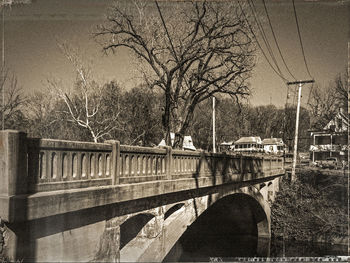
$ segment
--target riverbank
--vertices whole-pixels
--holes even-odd
[[[304,241],[288,240],[272,239],[270,245],[271,243],[270,252],[270,257],[276,258],[287,257],[316,257],[337,256],[347,256],[347,245],[334,244],[321,242],[310,242]]]
[[[347,176],[350,174],[350,170],[348,169],[328,169],[316,167],[308,166],[300,166],[296,168],[296,172],[299,173],[305,173],[312,172],[318,174],[333,176]]]
[[[333,245],[331,244],[347,245],[347,175],[343,176],[340,174],[330,173],[316,169],[298,169],[295,183],[290,183],[287,179],[283,179],[281,183],[280,190],[271,208],[271,224],[272,238],[279,240],[290,240],[296,242],[323,243]]]

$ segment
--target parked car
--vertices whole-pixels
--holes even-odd
[[[316,161],[316,166],[321,167],[319,168],[324,168],[335,169],[342,168],[343,165],[341,161],[339,161],[337,157],[329,157],[324,160]]]

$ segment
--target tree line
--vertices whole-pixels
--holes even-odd
[[[163,95],[160,91],[150,88],[146,85],[140,85],[131,89],[127,90],[115,81],[108,82],[97,89],[96,86],[86,99],[81,92],[81,83],[77,80],[68,94],[53,92],[49,89],[28,95],[24,95],[22,90],[18,87],[13,74],[2,86],[5,90],[5,104],[1,106],[5,129],[15,129],[27,132],[29,137],[35,137],[100,142],[110,139],[117,139],[123,144],[145,146],[157,146],[164,136],[162,120],[164,116],[164,110],[162,101]],[[276,137],[282,138],[291,149],[294,136],[296,107],[292,105],[283,108],[272,105],[257,106],[251,105],[248,101],[244,103],[237,103],[229,97],[217,96],[216,111],[216,139],[218,143],[236,140],[243,136],[260,136],[261,138]],[[339,77],[325,91],[317,87],[311,92],[309,104],[301,107],[299,128],[300,144],[300,150],[308,150],[309,130],[319,128],[330,120],[338,110],[337,104],[345,103],[345,99],[338,101],[336,105],[333,100],[327,105],[328,101],[319,97],[318,93],[331,94],[338,88]],[[186,135],[191,135],[195,146],[201,149],[212,150],[212,101],[208,98],[195,109],[193,119]],[[315,98],[313,94],[318,94]],[[85,122],[82,126],[80,122]]]

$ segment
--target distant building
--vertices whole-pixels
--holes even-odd
[[[185,150],[189,150],[196,151],[196,149],[193,143],[191,136],[184,136],[183,146],[182,149]],[[174,143],[175,135],[174,133],[170,133],[171,142],[172,146]],[[165,139],[162,139],[158,146],[166,146]]]
[[[314,130],[310,131],[311,135],[310,156],[310,160],[314,162],[321,160],[324,160],[329,157],[338,157],[339,160],[346,162],[348,162],[348,135],[347,133],[349,125],[349,115],[340,110],[333,119],[321,130]]]
[[[262,152],[264,151],[261,138],[259,137],[241,137],[240,139],[234,142],[234,152]]]
[[[224,142],[219,145],[219,151],[222,152],[231,151],[234,145],[234,142],[232,141],[228,142]]]
[[[283,138],[267,138],[262,141],[262,142],[264,149],[264,150],[266,153],[277,154],[283,154],[285,149],[285,145],[282,139]]]

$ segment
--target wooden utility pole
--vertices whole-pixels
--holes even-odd
[[[346,113],[350,114],[350,88],[349,90],[350,82],[350,42],[348,42],[348,68],[347,72],[348,78],[347,83],[348,103],[348,109],[347,107],[348,112]],[[350,218],[350,173],[348,173],[348,180],[347,195],[348,203],[347,205],[348,219]],[[350,135],[350,128],[349,123],[347,128],[348,134],[348,141],[347,145],[348,155],[348,161],[349,163],[350,149],[349,145]],[[350,220],[348,220],[348,251],[348,255],[350,255]],[[350,169],[348,165],[348,172],[350,172]]]
[[[296,117],[295,136],[294,140],[293,159],[292,169],[291,180],[292,182],[295,181],[296,176],[295,175],[296,165],[297,155],[298,135],[299,122],[300,106],[301,94],[302,88],[302,84],[310,83],[314,83],[314,80],[305,80],[303,81],[287,82],[287,85],[295,85],[293,84],[299,85],[298,94],[298,99]]]
[[[215,98],[213,95],[213,104],[212,109],[213,107],[212,112],[212,118],[213,124],[212,122],[213,128],[213,153],[216,153],[216,148],[215,143],[216,145],[215,139],[216,135],[215,128]]]

